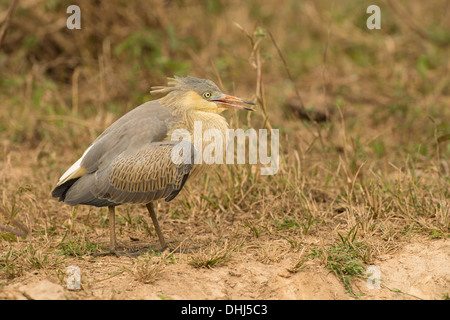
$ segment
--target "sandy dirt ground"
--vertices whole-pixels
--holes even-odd
[[[282,255],[279,261],[266,263],[256,260],[250,250],[239,252],[225,265],[212,268],[195,268],[186,262],[186,254],[176,254],[177,263],[164,263],[154,280],[149,283],[144,283],[136,278],[135,266],[136,258],[126,257],[103,257],[80,259],[67,259],[63,264],[80,266],[81,274],[81,290],[69,290],[63,281],[58,281],[54,274],[47,271],[36,271],[25,274],[0,289],[0,299],[7,299],[174,299],[178,300],[191,299],[286,299],[290,300],[305,299],[442,299],[447,296],[450,288],[450,249],[447,240],[414,239],[415,241],[407,244],[391,255],[385,255],[376,260],[375,266],[379,272],[374,280],[368,284],[367,279],[355,279],[352,283],[356,296],[349,294],[337,277],[315,261],[309,261],[303,269],[295,273],[288,272],[295,259],[293,254]]]

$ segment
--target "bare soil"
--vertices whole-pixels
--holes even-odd
[[[308,262],[304,269],[295,273],[287,271],[296,260],[293,254],[282,255],[278,262],[264,263],[256,260],[250,249],[234,256],[227,264],[213,268],[195,268],[187,263],[188,254],[176,254],[177,262],[164,264],[155,281],[147,284],[137,279],[133,272],[136,258],[124,257],[104,257],[80,259],[74,258],[64,261],[65,265],[76,265],[80,267],[82,278],[81,290],[69,291],[65,284],[55,278],[54,272],[44,271],[28,272],[0,289],[0,299],[162,299],[296,299],[442,299],[450,290],[450,252],[447,240],[417,240],[408,243],[391,255],[381,256],[374,264],[380,268],[381,285],[379,289],[368,286],[366,278],[353,280],[354,291],[358,292],[358,297],[349,294],[343,285],[334,274],[315,261]]]

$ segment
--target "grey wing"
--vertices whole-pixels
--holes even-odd
[[[195,150],[191,143],[184,141],[170,141],[168,142],[155,142],[141,148],[134,152],[130,152],[122,154],[113,161],[110,166],[103,170],[99,170],[95,174],[96,185],[91,191],[96,198],[105,200],[116,203],[148,203],[154,200],[165,198],[168,201],[172,200],[180,191],[185,183],[194,164]]]
[[[80,160],[80,167],[86,170],[86,174],[80,177],[76,177],[58,186],[53,190],[52,195],[71,205],[84,204],[98,206],[116,205],[121,203],[97,198],[93,193],[98,183],[98,178],[100,172],[105,172],[119,156],[132,153],[153,142],[163,141],[166,137],[172,121],[177,121],[177,117],[157,101],[150,101],[130,111],[115,122],[102,133],[91,145]]]
[[[95,140],[82,160],[81,166],[87,170],[87,173],[91,173],[109,166],[110,162],[127,149],[136,149],[147,143],[164,140],[169,130],[168,128],[170,119],[173,121],[174,117],[168,109],[164,107],[157,101],[150,101],[132,110],[116,121],[109,127]]]

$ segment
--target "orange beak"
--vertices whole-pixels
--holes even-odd
[[[236,97],[225,94],[221,94],[223,95],[217,97],[217,98],[212,99],[211,101],[215,102],[218,106],[226,108],[233,108],[241,110],[254,111],[256,111],[254,109],[247,106],[244,104],[251,105],[255,105],[255,103]]]

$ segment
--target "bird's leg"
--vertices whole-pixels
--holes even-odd
[[[161,250],[163,251],[167,248],[168,248],[158,223],[155,211],[154,210],[153,202],[151,202],[146,205],[146,206],[152,219],[156,231],[162,248]]]
[[[115,206],[108,206],[109,216],[110,238],[110,248],[109,252],[94,253],[93,255],[95,256],[99,256],[114,255],[118,257],[121,256],[136,256],[140,253],[137,251],[126,252],[124,251],[117,251],[116,241],[115,224]]]
[[[108,206],[109,213],[109,217],[110,237],[110,252],[113,253],[116,251],[116,243],[115,224],[115,207],[113,206]]]

